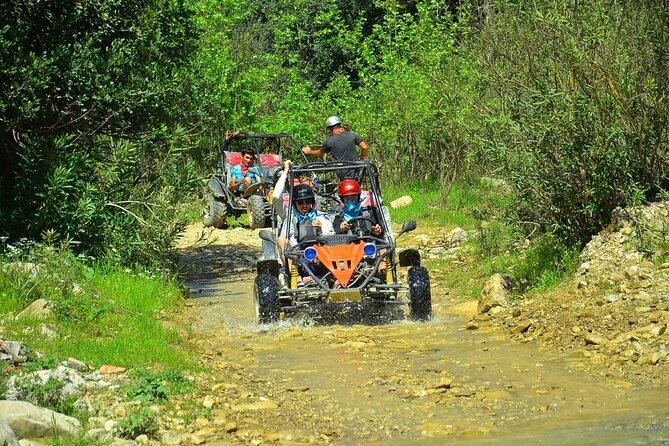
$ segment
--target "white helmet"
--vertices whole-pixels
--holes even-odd
[[[341,121],[339,117],[337,116],[331,116],[327,119],[326,124],[326,128],[334,127],[334,126],[342,124],[341,123]]]

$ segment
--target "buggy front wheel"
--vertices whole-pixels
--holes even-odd
[[[408,271],[409,303],[411,318],[420,321],[425,321],[430,319],[432,315],[430,281],[428,271],[425,267],[419,266],[413,266]]]
[[[254,282],[254,296],[255,318],[257,324],[267,324],[276,322],[279,318],[280,309],[279,294],[279,287],[276,278],[269,274],[264,273],[257,276]]]
[[[213,227],[219,229],[223,229],[227,228],[227,209],[225,204],[218,200],[212,195],[208,194],[205,199],[202,217],[204,227]]]
[[[249,228],[254,229],[261,228],[265,226],[265,207],[263,198],[259,195],[251,195],[248,199],[247,205],[247,209],[249,224]]]

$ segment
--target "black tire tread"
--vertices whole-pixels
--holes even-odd
[[[261,324],[268,324],[278,322],[280,310],[279,294],[278,296],[279,286],[278,281],[270,274],[265,273],[257,276],[254,282],[254,295],[256,314],[256,323]]]
[[[413,266],[408,270],[409,303],[411,318],[420,321],[425,321],[430,319],[432,315],[430,282],[428,270],[424,267],[420,266]]]
[[[224,229],[228,227],[227,218],[227,210],[225,204],[219,201],[213,195],[208,195],[205,202],[206,208],[202,218],[204,227],[213,227],[219,229]]]
[[[247,206],[249,222],[249,228],[254,229],[265,227],[265,207],[263,198],[259,195],[251,195],[248,199],[248,206]]]

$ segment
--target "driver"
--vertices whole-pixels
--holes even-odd
[[[284,169],[276,184],[272,197],[273,205],[277,215],[281,221],[277,243],[283,252],[298,243],[299,225],[309,224],[315,228],[318,233],[325,235],[335,234],[335,232],[331,222],[325,213],[318,211],[315,207],[315,196],[312,187],[307,184],[299,184],[294,187],[292,205],[288,211],[284,205],[283,198],[283,192],[290,167],[293,164],[288,160],[284,162]],[[311,277],[307,276],[302,278],[305,284]],[[292,213],[291,218],[287,218],[287,211]],[[288,260],[288,269],[292,261]]]
[[[335,217],[334,226],[338,233],[348,233],[351,229],[350,221],[358,217],[365,217],[369,219],[373,222],[371,229],[371,234],[377,237],[383,235],[383,230],[375,216],[370,208],[362,208],[362,204],[360,199],[361,193],[360,185],[356,180],[348,179],[343,181],[339,184],[338,191],[341,200],[343,204],[343,208],[341,213]]]
[[[243,196],[245,192],[251,185],[263,181],[256,166],[254,166],[255,158],[255,152],[248,148],[241,149],[241,163],[230,168],[231,179],[229,187],[230,190],[237,193],[237,195]]]

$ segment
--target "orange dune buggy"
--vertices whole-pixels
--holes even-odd
[[[260,230],[260,236],[263,241],[263,260],[258,262],[254,288],[255,315],[257,323],[271,323],[290,315],[321,304],[340,306],[351,304],[364,307],[365,303],[392,305],[408,304],[412,320],[428,320],[432,315],[430,282],[427,269],[420,265],[420,255],[417,249],[405,249],[398,253],[387,210],[384,206],[378,183],[378,168],[367,161],[351,162],[310,163],[292,167],[284,194],[284,206],[290,206],[296,185],[307,179],[314,187],[316,208],[332,221],[341,211],[342,205],[336,191],[341,177],[355,178],[361,186],[360,200],[365,214],[348,221],[351,229],[347,234],[320,234],[310,223],[298,224],[297,244],[281,252],[276,242],[277,232],[282,225],[289,224],[294,217],[292,212],[286,212],[286,221],[280,222],[274,217],[271,230]],[[398,280],[398,267],[409,267],[406,285]],[[397,236],[416,229],[415,221],[407,221]],[[372,226],[376,222],[381,226],[383,232],[379,236],[372,235]]]

